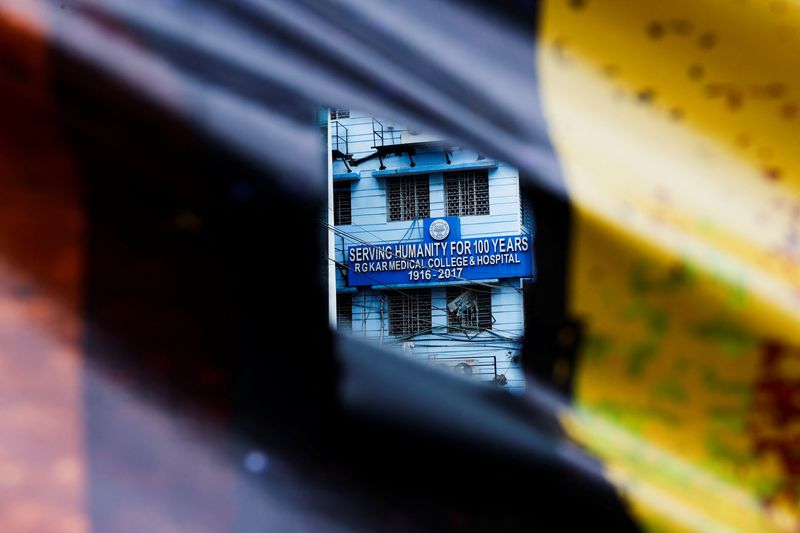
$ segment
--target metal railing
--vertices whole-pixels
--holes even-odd
[[[448,372],[452,372],[463,377],[501,386],[504,384],[502,378],[498,376],[496,356],[489,355],[461,356],[457,357],[453,356],[447,356],[431,355],[421,359]]]
[[[377,120],[373,116],[372,123],[373,147],[385,146],[385,142],[384,127],[383,123]]]
[[[346,156],[350,156],[349,145],[349,131],[346,126],[339,123],[339,121],[332,121],[331,124],[332,131],[331,132],[331,147],[332,151],[337,152]]]

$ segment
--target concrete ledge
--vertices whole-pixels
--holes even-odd
[[[355,293],[359,290],[358,289],[357,287],[337,287],[336,291],[338,295],[338,293],[343,293],[345,294],[350,293]]]
[[[425,174],[439,172],[448,172],[464,170],[489,169],[498,167],[498,163],[494,160],[485,159],[485,160],[463,163],[456,163],[448,164],[444,163],[432,165],[418,165],[414,167],[406,167],[394,169],[376,170],[372,172],[373,177],[379,178],[382,177],[399,176]]]
[[[468,285],[482,283],[490,283],[494,284],[499,283],[499,279],[493,279],[465,280],[460,280],[445,282],[412,283],[404,284],[380,285],[375,285],[370,288],[377,290],[411,289],[412,288],[432,288],[445,286],[462,285]]]
[[[349,173],[341,173],[333,174],[333,181],[339,181],[356,180],[360,178],[359,173],[355,172]]]

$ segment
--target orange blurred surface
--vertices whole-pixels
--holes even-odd
[[[86,509],[86,473],[84,460],[80,340],[82,325],[80,319],[84,225],[77,175],[68,153],[56,129],[56,110],[49,98],[47,48],[34,32],[14,19],[0,19],[0,115],[4,124],[0,131],[0,311],[0,531],[27,532],[79,533],[89,530]]]

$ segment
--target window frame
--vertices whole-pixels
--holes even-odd
[[[489,174],[488,169],[475,169],[444,173],[444,207],[446,216],[485,216],[490,215],[491,208],[490,197]],[[485,200],[481,199],[479,195],[485,194]],[[454,187],[458,190],[451,192]]]
[[[337,331],[352,332],[353,330],[352,316],[353,306],[353,293],[336,293],[336,327]],[[348,311],[344,313],[350,316],[343,324],[343,312]]]
[[[400,222],[430,218],[430,178],[428,174],[388,178],[386,185],[386,216],[387,222]],[[403,198],[403,194],[408,196],[413,188],[414,198]],[[394,200],[395,189],[400,198]],[[393,207],[392,203],[396,201],[398,206]],[[413,211],[408,205],[413,202]],[[392,215],[399,212],[397,216]]]
[[[470,285],[466,286],[460,285],[446,287],[446,303],[448,305],[456,298],[468,291],[476,292],[475,310],[474,314],[467,315],[466,321],[463,314],[460,318],[456,312],[452,312],[447,308],[447,325],[449,333],[468,332],[477,332],[492,329],[494,320],[492,306],[492,288]]]
[[[535,215],[533,209],[533,202],[529,194],[526,193],[526,190],[521,184],[519,189],[520,205],[520,226],[522,231],[529,234],[533,234],[535,225]]]
[[[352,185],[350,181],[334,181],[333,186],[333,198],[334,226],[352,225]],[[343,197],[346,193],[346,221],[343,220]]]
[[[432,318],[432,292],[430,288],[421,288],[417,289],[406,289],[389,292],[388,297],[388,326],[389,336],[398,337],[411,336],[424,333],[430,333],[433,325]]]

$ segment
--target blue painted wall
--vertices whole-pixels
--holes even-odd
[[[488,166],[490,215],[460,217],[462,238],[483,237],[532,233],[533,228],[524,227],[520,196],[519,174],[516,168],[471,150],[458,148],[451,153],[449,166],[441,149],[427,146],[414,156],[415,167],[411,169],[407,155],[389,156],[384,159],[385,171],[379,171],[380,162],[377,158],[366,161],[348,170],[342,161],[334,161],[334,180],[351,179],[352,225],[336,226],[340,234],[336,236],[336,262],[345,263],[344,251],[348,245],[364,241],[375,244],[405,240],[424,241],[422,221],[387,222],[386,183],[393,178],[392,174],[415,172],[428,174],[430,181],[430,217],[443,217],[445,213],[443,181],[445,169],[484,168]],[[481,363],[487,362],[486,355],[496,359],[497,373],[506,375],[509,391],[520,392],[524,386],[521,370],[511,359],[520,354],[524,320],[520,278],[492,281],[492,310],[495,321],[491,332],[487,331],[468,337],[463,333],[447,333],[445,286],[432,287],[432,315],[434,334],[416,336],[412,339],[399,339],[388,335],[388,291],[369,288],[347,288],[342,273],[337,271],[337,290],[350,291],[353,296],[352,324],[353,333],[404,351],[410,356],[421,359],[482,357],[475,360]],[[373,153],[372,120],[370,116],[351,112],[350,119],[339,119],[340,123],[349,129],[349,151],[357,158]],[[408,135],[407,131],[396,127],[395,140]],[[381,178],[372,174],[377,171]]]

